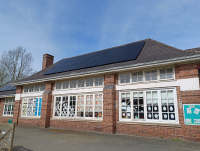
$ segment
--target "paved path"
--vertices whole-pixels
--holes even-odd
[[[72,131],[66,130],[44,129],[33,128],[21,127],[17,126],[16,129],[14,144],[14,151],[200,151],[200,143],[193,143],[181,141],[177,141],[157,138],[148,138],[131,136],[123,135],[111,135],[99,133],[89,132]]]

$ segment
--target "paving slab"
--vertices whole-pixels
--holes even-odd
[[[114,135],[91,132],[76,131],[68,130],[53,129],[49,128],[45,129],[39,128],[33,128],[16,126],[13,151],[18,151],[200,151],[200,143],[187,142],[183,141],[176,140],[172,140],[161,138],[153,138],[141,137],[125,135],[114,134]]]

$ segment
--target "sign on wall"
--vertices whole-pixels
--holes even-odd
[[[187,125],[200,125],[200,104],[185,104],[183,105],[184,117],[184,123]]]

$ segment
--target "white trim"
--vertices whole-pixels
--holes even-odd
[[[42,96],[44,92],[41,92],[37,93],[23,93],[21,94],[21,98],[28,97],[41,97]]]
[[[14,97],[15,97],[15,94],[10,94],[6,95],[0,95],[0,99],[1,98]]]
[[[51,77],[40,79],[33,80],[21,82],[13,83],[11,84],[14,86],[26,84],[30,84],[32,83],[48,81],[53,80],[51,81],[56,80],[67,79],[77,77],[89,76],[103,74],[114,72],[122,71],[133,70],[144,68],[150,68],[164,65],[173,65],[177,63],[186,63],[191,61],[192,62],[198,61],[200,60],[200,56],[199,54],[197,55],[190,56],[184,57],[180,57],[171,59],[155,61],[145,63],[141,63],[129,65],[117,67],[110,68],[106,69],[90,71],[86,72],[79,73],[75,73],[68,75],[64,75]]]
[[[92,88],[86,89],[88,88],[82,89],[76,89],[62,90],[58,90],[60,91],[56,90],[55,90],[51,93],[54,95],[60,95],[69,94],[73,94],[86,93],[99,92],[103,93],[103,87],[99,88]]]

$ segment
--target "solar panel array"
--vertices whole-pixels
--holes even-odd
[[[145,41],[140,41],[142,42],[133,43],[122,46],[112,48],[105,50],[95,52],[79,56],[65,59],[59,62],[53,67],[44,74],[45,75],[51,74],[68,71],[86,68],[104,65],[114,63],[132,60],[138,59],[137,58],[145,43]]]
[[[16,86],[12,86],[10,83],[6,85],[0,89],[0,92],[7,91],[16,90]]]

